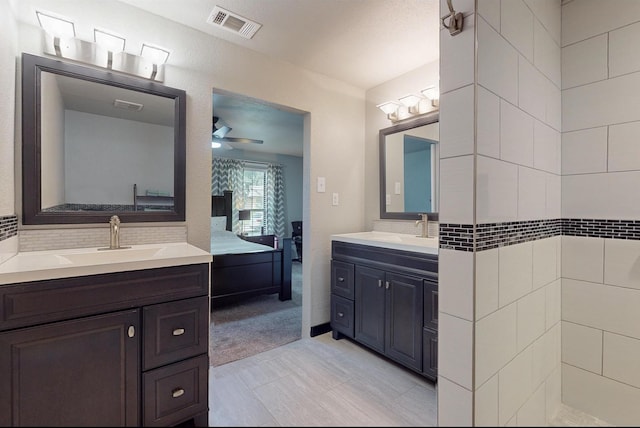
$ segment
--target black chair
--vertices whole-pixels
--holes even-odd
[[[292,232],[291,236],[296,248],[296,251],[298,258],[293,260],[302,262],[302,221],[292,221]]]

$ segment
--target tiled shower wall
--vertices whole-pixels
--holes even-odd
[[[563,3],[562,18],[562,215],[567,226],[562,241],[562,398],[564,403],[617,425],[637,425],[640,421],[640,258],[640,62],[640,1],[576,1]]]
[[[452,38],[446,29],[441,32],[441,81],[440,126],[441,156],[439,374],[438,385],[439,425],[519,425],[540,426],[546,424],[560,403],[561,384],[560,365],[561,333],[560,321],[561,217],[560,141],[561,123],[560,1],[511,0],[507,1],[454,1],[457,10],[467,12],[478,6],[477,13],[465,13],[464,32]],[[443,0],[440,11],[449,10]]]

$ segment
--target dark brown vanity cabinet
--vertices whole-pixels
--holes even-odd
[[[332,241],[332,263],[331,325],[334,339],[346,336],[425,376],[435,380],[437,373],[437,256],[337,241]],[[430,302],[436,302],[435,308]]]
[[[197,425],[208,425],[208,290],[209,264],[179,266],[19,283],[0,286],[0,379],[0,426],[169,426],[192,420]]]

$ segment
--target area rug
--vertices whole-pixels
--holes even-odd
[[[302,289],[302,265],[298,262],[292,262],[292,300],[280,301],[277,294],[252,297],[241,302],[212,309],[211,314],[210,337],[210,364],[215,367],[278,347],[301,338]]]

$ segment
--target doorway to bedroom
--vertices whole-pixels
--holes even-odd
[[[218,366],[272,349],[301,338],[302,326],[302,250],[295,243],[302,219],[303,207],[303,155],[304,113],[238,94],[214,89],[212,97],[213,106],[212,129],[212,202],[216,195],[222,196],[225,191],[232,191],[230,222],[219,223],[220,211],[215,216],[212,208],[212,255],[222,251],[223,240],[232,235],[239,240],[279,248],[282,257],[287,259],[282,265],[284,280],[290,274],[290,299],[273,289],[280,284],[266,284],[273,287],[265,292],[244,292],[242,281],[233,281],[239,296],[212,305],[210,330],[211,366]],[[263,260],[255,264],[246,264],[240,268],[249,288],[256,286],[250,284],[266,276]],[[237,256],[219,255],[230,259]],[[274,273],[279,266],[274,261]],[[212,281],[212,295],[216,285]],[[213,230],[222,228],[225,232]]]

